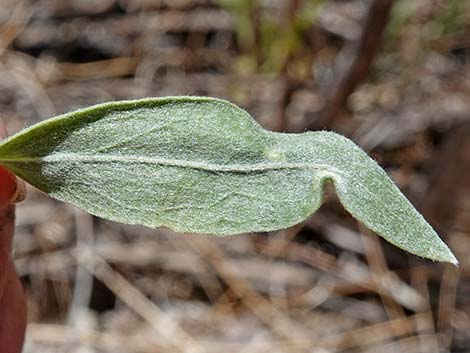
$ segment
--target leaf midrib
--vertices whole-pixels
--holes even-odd
[[[50,155],[41,157],[0,158],[0,163],[11,164],[56,163],[68,163],[72,162],[91,163],[113,163],[117,162],[131,164],[148,164],[193,169],[214,172],[223,172],[244,173],[291,169],[306,169],[323,170],[333,172],[337,174],[344,174],[330,165],[311,162],[266,162],[239,164],[222,164],[210,163],[203,161],[194,161],[175,159],[162,158],[153,156],[148,157],[133,155],[99,155],[72,153],[55,153]]]

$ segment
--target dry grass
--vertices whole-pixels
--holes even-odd
[[[455,134],[468,124],[470,83],[467,66],[457,64],[442,53],[430,53],[426,62],[439,62],[444,74],[431,65],[403,69],[414,75],[406,77],[392,70],[357,91],[350,99],[352,112],[338,117],[334,127],[367,147],[438,228],[461,260],[460,269],[415,258],[396,250],[355,223],[337,204],[331,189],[323,209],[304,224],[277,233],[218,238],[176,234],[164,229],[155,230],[121,225],[97,219],[70,206],[52,200],[30,188],[28,200],[19,205],[15,246],[16,263],[29,297],[29,325],[25,352],[97,352],[130,353],[184,352],[322,352],[470,352],[470,251],[469,160],[464,153],[459,160],[448,141],[460,138],[457,150],[470,151],[470,134]],[[12,132],[57,113],[107,100],[166,95],[199,94],[228,98],[247,108],[266,128],[276,128],[281,110],[290,130],[302,130],[322,105],[323,91],[311,75],[295,84],[287,96],[285,75],[265,75],[237,71],[239,49],[234,42],[235,23],[232,15],[209,0],[147,1],[67,1],[57,0],[23,1],[3,0],[0,12],[0,113]],[[318,48],[305,44],[304,56],[318,56]],[[439,170],[451,170],[452,165],[462,166],[443,179]],[[403,47],[413,42],[411,31],[401,38]],[[418,13],[413,21],[428,21]],[[348,6],[362,8],[354,0]],[[354,17],[346,22],[358,25]],[[427,81],[425,86],[414,83]]]

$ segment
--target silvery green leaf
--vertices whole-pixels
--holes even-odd
[[[116,221],[153,227],[165,226],[177,231],[213,234],[231,234],[282,229],[303,221],[319,208],[322,202],[323,185],[327,180],[333,183],[340,200],[346,209],[366,226],[397,246],[414,254],[439,261],[457,262],[450,250],[379,166],[350,140],[332,132],[308,132],[300,134],[275,133],[264,130],[244,111],[225,101],[210,98],[170,97],[106,103],[46,120],[0,142],[0,163],[36,187],[58,199],[72,203],[95,215]]]

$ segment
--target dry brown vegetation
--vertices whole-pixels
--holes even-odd
[[[470,9],[467,0],[373,1],[384,13],[368,13],[367,2],[358,0],[342,1],[285,0],[265,1],[235,1],[235,8],[214,0],[51,0],[0,1],[0,114],[13,132],[49,116],[104,101],[166,95],[206,95],[226,98],[244,107],[268,129],[290,131],[327,127],[350,137],[375,157],[450,245],[461,263],[459,268],[418,259],[391,246],[359,226],[339,205],[330,189],[325,206],[305,223],[273,234],[253,234],[222,238],[175,234],[167,230],[125,226],[98,219],[30,189],[28,200],[19,205],[15,245],[15,261],[28,293],[30,322],[25,352],[97,352],[130,353],[177,352],[408,352],[470,352],[470,70],[469,61]],[[394,5],[390,14],[385,7]]]

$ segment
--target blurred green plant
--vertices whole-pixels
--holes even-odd
[[[413,31],[413,37],[420,42],[422,49],[430,49],[429,43],[437,38],[440,38],[456,34],[468,28],[470,24],[470,3],[466,0],[449,0],[433,6],[428,3],[425,9],[420,8],[426,5],[416,1],[400,0],[396,2],[393,8],[387,30],[386,48],[390,51],[394,51],[396,44],[400,42],[400,37],[409,30],[409,26],[413,26],[413,18],[423,12],[426,14],[419,25],[419,31]]]
[[[433,36],[443,36],[452,35],[457,33],[464,29],[466,26],[470,25],[470,3],[466,0],[448,0],[442,5],[442,10],[438,12],[436,16],[434,21],[436,25],[435,33],[434,31]]]
[[[314,23],[320,7],[326,0],[289,1],[287,11],[281,16],[275,13],[271,13],[269,8],[260,0],[218,0],[219,4],[234,14],[236,26],[237,41],[242,53],[238,61],[238,70],[245,73],[261,72],[269,74],[278,74],[284,70],[289,58],[294,56],[302,50],[307,29]]]

